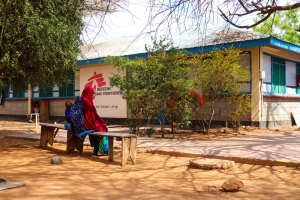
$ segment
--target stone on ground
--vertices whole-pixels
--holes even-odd
[[[58,156],[53,156],[52,158],[51,156],[50,163],[53,164],[62,164],[63,163],[62,159]]]
[[[239,179],[233,178],[230,179],[224,182],[222,186],[221,187],[223,191],[228,192],[235,192],[237,191],[244,186],[243,182],[238,180]]]
[[[235,162],[234,161],[226,160],[217,159],[201,158],[196,158],[194,159],[190,159],[189,161],[191,166],[202,169],[225,169],[232,168],[235,164]]]

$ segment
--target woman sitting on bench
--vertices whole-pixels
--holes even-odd
[[[85,135],[90,134],[85,131],[92,130],[96,132],[107,132],[106,123],[97,113],[96,109],[94,105],[93,100],[96,96],[95,91],[93,87],[85,87],[83,91],[81,96],[75,102],[71,108],[70,114],[71,120],[71,129],[74,130],[75,134],[82,133],[86,132],[84,136],[80,135],[81,138],[85,138]],[[91,144],[94,148],[93,155],[99,156],[106,155],[108,150],[108,142],[107,137],[103,137],[89,136]]]

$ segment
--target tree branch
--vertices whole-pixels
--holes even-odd
[[[240,6],[244,11],[239,13],[238,11],[234,13],[231,13],[225,14],[223,10],[219,7],[218,9],[220,12],[223,19],[230,24],[238,28],[251,28],[256,26],[260,24],[269,18],[273,13],[283,11],[299,8],[300,8],[300,3],[296,3],[291,5],[281,6],[277,6],[275,0],[272,0],[272,5],[263,5],[262,6],[261,1],[253,2],[252,0],[251,4],[246,5],[243,0],[238,0]],[[253,13],[257,13],[257,15],[261,15],[265,17],[255,23],[248,25],[240,25],[233,21],[235,19],[233,18],[238,18],[248,16]]]

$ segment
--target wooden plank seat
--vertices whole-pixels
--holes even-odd
[[[130,131],[111,131],[107,132],[98,132],[90,133],[90,135],[99,136],[107,136],[108,138],[109,145],[108,152],[108,161],[112,162],[113,160],[114,153],[113,150],[113,145],[114,137],[119,138],[121,138],[122,146],[122,158],[121,165],[122,167],[125,166],[129,158],[130,158],[133,164],[136,164],[136,154],[137,136],[134,134],[129,134]]]
[[[64,130],[68,130],[63,125],[54,124],[40,123],[41,128],[40,145],[41,148],[45,148],[48,146],[48,142],[51,146],[53,146],[53,142],[56,135],[59,129]],[[72,134],[68,131],[67,132],[67,141],[66,152],[69,153],[73,152],[75,149],[79,151],[81,154],[83,151],[84,139],[81,138],[74,134]]]

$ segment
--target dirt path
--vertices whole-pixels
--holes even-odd
[[[91,147],[85,147],[83,154],[74,153],[69,155],[65,153],[65,144],[56,143],[53,147],[46,150],[40,149],[38,141],[8,139],[4,139],[4,135],[22,133],[34,133],[27,128],[24,128],[26,124],[13,125],[9,123],[10,127],[3,125],[0,131],[0,177],[12,182],[25,183],[23,187],[0,191],[0,199],[6,199],[10,200],[19,199],[37,200],[70,199],[75,200],[106,199],[214,199],[300,199],[300,169],[296,168],[262,166],[258,165],[249,165],[236,163],[235,167],[230,170],[203,170],[189,167],[189,158],[145,153],[143,149],[138,149],[137,160],[137,165],[128,164],[124,167],[120,167],[121,155],[119,150],[116,154],[114,163],[107,163],[107,157],[91,157]],[[220,190],[224,181],[235,176],[245,184],[237,193],[225,193]],[[64,163],[60,165],[50,165],[50,157],[59,155]]]

